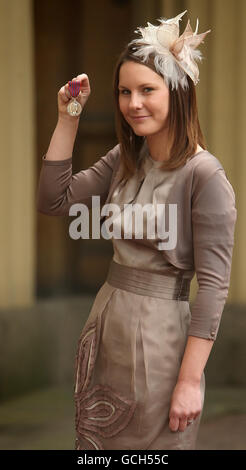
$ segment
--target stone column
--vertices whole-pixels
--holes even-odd
[[[242,304],[246,302],[246,291],[245,287],[246,271],[246,246],[245,242],[246,236],[246,220],[245,216],[246,198],[246,186],[245,182],[246,176],[246,153],[245,149],[246,109],[246,90],[245,86],[246,80],[246,65],[245,61],[246,51],[246,4],[245,0],[240,0],[236,2],[234,7],[237,11],[236,19],[235,48],[235,56],[230,65],[233,70],[233,81],[230,88],[233,90],[234,108],[234,114],[231,118],[231,134],[234,138],[234,146],[231,150],[231,157],[233,170],[232,175],[233,186],[236,194],[236,203],[238,214],[235,238],[234,259],[234,263],[232,267],[232,275],[233,299]]]
[[[0,52],[1,72],[0,79],[1,101],[0,125],[1,135],[0,141],[1,157],[0,188],[1,225],[0,234],[0,309],[15,306],[28,306],[32,304],[35,292],[35,223],[36,213],[34,196],[35,192],[35,125],[33,55],[32,0],[1,0],[0,7]]]

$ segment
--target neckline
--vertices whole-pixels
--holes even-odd
[[[148,151],[147,155],[150,160],[153,164],[153,166],[157,166],[157,167],[162,165],[163,161],[156,160],[151,157]]]
[[[153,163],[153,166],[158,167],[162,165],[163,161],[153,159],[150,155],[148,151],[147,152],[147,156],[149,160]],[[202,149],[200,150],[187,159],[186,162],[187,163],[195,157],[199,155],[201,153],[207,151],[204,149]]]

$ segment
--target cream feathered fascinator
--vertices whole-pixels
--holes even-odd
[[[131,47],[133,55],[137,56],[144,62],[148,61],[149,56],[153,54],[156,71],[162,75],[165,80],[167,85],[172,84],[172,89],[178,88],[179,83],[183,89],[188,88],[187,74],[192,79],[195,85],[199,82],[199,70],[196,62],[202,60],[202,55],[200,51],[196,49],[206,36],[211,30],[198,34],[198,18],[197,20],[196,29],[193,33],[189,20],[183,33],[179,37],[179,22],[182,17],[188,10],[171,19],[166,19],[162,18],[158,20],[162,25],[155,26],[148,22],[148,27],[138,27],[135,33],[140,33],[142,38],[132,40],[128,45],[137,47]]]

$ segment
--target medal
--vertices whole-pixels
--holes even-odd
[[[81,83],[81,81],[80,80],[76,80],[74,81],[69,81],[69,91],[72,97],[72,99],[69,103],[67,107],[67,111],[69,115],[74,116],[79,116],[82,110],[82,108],[80,104],[76,99],[80,91]]]

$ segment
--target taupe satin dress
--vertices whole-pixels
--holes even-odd
[[[76,359],[75,380],[76,426],[76,449],[88,450],[93,449],[158,449],[194,449],[196,441],[201,415],[184,431],[172,432],[169,427],[169,415],[172,393],[176,383],[186,343],[191,316],[189,305],[189,292],[191,273],[187,271],[182,271],[169,264],[157,246],[158,238],[147,239],[145,226],[143,239],[134,238],[134,232],[132,239],[112,238],[114,253],[107,279],[98,292],[80,337]],[[164,172],[158,169],[160,162],[156,162],[147,154],[143,164],[145,178],[139,181],[136,174],[125,183],[120,183],[115,190],[110,202],[120,205],[122,211],[125,200],[141,204],[150,204],[164,203],[180,169]],[[205,378],[203,373],[200,386],[202,407],[204,402]],[[118,218],[116,223],[122,225],[125,219]]]

